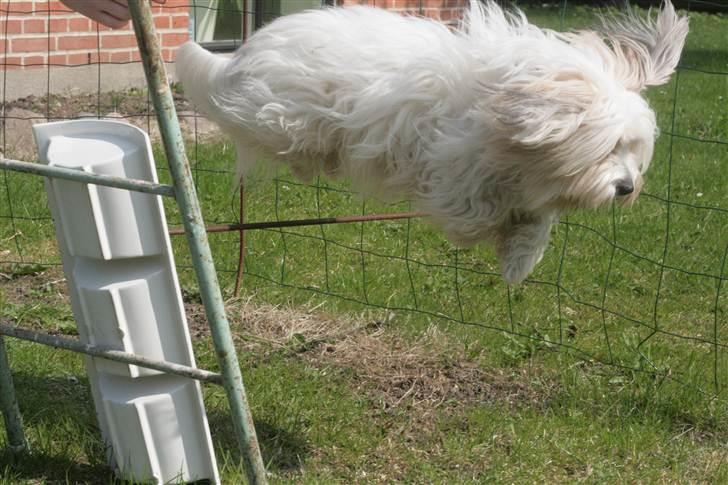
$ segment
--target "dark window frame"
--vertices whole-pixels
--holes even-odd
[[[252,27],[253,32],[264,25],[264,12],[263,10],[264,0],[244,0],[241,18],[242,24],[243,39],[217,40],[204,42],[200,42],[201,46],[210,51],[223,53],[236,51],[241,46],[247,33],[247,29],[248,15],[252,15]],[[337,0],[321,0],[321,7],[337,5]],[[246,10],[247,5],[252,5],[252,12]]]

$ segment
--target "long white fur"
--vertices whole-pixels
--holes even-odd
[[[676,66],[687,34],[687,18],[678,16],[668,0],[656,20],[642,20],[631,14],[606,20],[601,30],[562,34],[532,26],[520,11],[505,12],[491,0],[481,3],[473,0],[461,25],[454,31],[435,21],[362,6],[313,10],[280,18],[255,33],[230,59],[216,57],[192,42],[184,45],[177,55],[177,73],[187,96],[235,140],[238,150],[238,175],[242,177],[258,163],[286,164],[304,181],[322,172],[330,176],[350,178],[362,192],[388,198],[410,198],[455,244],[468,245],[487,240],[495,243],[504,278],[510,283],[523,281],[548,246],[550,228],[562,211],[579,207],[597,207],[615,200],[631,202],[638,194],[651,159],[656,129],[655,116],[639,93],[647,86],[665,83]],[[618,198],[617,186],[633,185],[633,193]]]

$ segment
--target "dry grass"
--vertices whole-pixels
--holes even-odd
[[[539,381],[539,386],[532,386],[528,374],[534,370],[486,369],[480,365],[482,354],[466,355],[465,346],[433,326],[413,339],[398,332],[393,314],[328,315],[316,307],[289,307],[259,304],[252,298],[229,302],[228,311],[231,316],[233,331],[241,347],[259,354],[269,352],[284,351],[292,358],[300,359],[312,367],[321,369],[332,368],[347,372],[354,394],[367,396],[379,410],[416,409],[421,417],[442,406],[495,402],[514,406],[529,405],[542,406],[556,390],[556,384]]]
[[[463,344],[454,340],[434,326],[415,337],[408,337],[397,331],[393,314],[330,315],[313,306],[291,307],[259,303],[254,296],[230,300],[227,305],[234,337],[239,350],[251,353],[256,361],[264,361],[269,354],[283,352],[288,358],[299,359],[315,368],[333,368],[347,373],[354,394],[366,396],[379,410],[418,409],[421,417],[442,406],[497,402],[511,406],[532,405],[542,406],[556,390],[556,384],[531,386],[527,370],[487,369],[480,365],[482,354],[466,355]],[[6,303],[21,309],[36,309],[25,313],[21,326],[40,328],[56,333],[41,310],[45,307],[64,308],[70,313],[66,285],[60,268],[52,268],[23,275],[0,274],[0,288]],[[202,304],[186,295],[185,309],[193,339],[205,339],[210,336]]]

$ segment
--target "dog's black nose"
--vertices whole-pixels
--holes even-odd
[[[631,194],[634,190],[634,183],[630,180],[618,180],[615,185],[615,191],[617,196],[625,196]]]

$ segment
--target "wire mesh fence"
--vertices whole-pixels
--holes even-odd
[[[501,281],[492,251],[481,247],[463,250],[449,244],[423,221],[417,219],[270,229],[247,232],[244,282],[246,291],[268,301],[326,302],[331,312],[359,311],[368,307],[393,312],[414,325],[438,323],[470,344],[495,349],[507,361],[559,350],[585,362],[638,373],[702,394],[723,396],[728,372],[728,289],[728,201],[725,188],[728,184],[728,53],[725,42],[725,17],[693,11],[715,3],[694,1],[686,5],[692,12],[692,29],[681,65],[671,82],[647,93],[661,129],[645,190],[636,206],[570,214],[554,229],[553,240],[544,259],[524,285],[510,287]],[[116,117],[144,127],[156,139],[152,108],[145,88],[117,86],[118,78],[142,70],[136,58],[123,47],[104,47],[107,32],[96,25],[88,36],[93,47],[84,47],[80,59],[69,48],[60,61],[61,41],[53,20],[72,20],[59,2],[5,2],[0,3],[4,36],[0,147],[5,157],[33,160],[30,126],[33,122],[84,117]],[[16,274],[60,264],[41,179],[3,171],[0,211],[0,261],[4,272]],[[386,204],[358,198],[345,184],[322,180],[306,186],[283,172],[271,180],[256,177],[245,186],[246,221],[301,219],[411,211],[409,203]],[[235,148],[196,113],[177,88],[176,97],[202,206],[208,223],[227,224],[238,222],[239,208],[232,186]],[[285,11],[285,2],[221,2],[171,2],[155,8],[162,36],[175,36],[174,19],[187,17],[184,27],[213,47],[228,49],[237,46],[235,39],[215,38],[215,20],[200,21],[201,11],[215,11],[219,18],[235,16],[243,36]],[[523,5],[532,22],[549,28],[570,29],[593,24],[598,10],[563,0],[553,4]],[[238,233],[211,235],[211,243],[222,282],[231,289],[238,264]],[[459,2],[404,1],[406,11],[448,21],[458,16]],[[14,60],[11,46],[17,40],[35,40],[44,55]],[[76,69],[90,89],[77,92],[62,78]],[[178,265],[183,271],[191,266],[182,244],[176,247]],[[167,207],[170,224],[179,225],[179,217]],[[369,4],[393,7],[393,2],[369,0]],[[169,175],[160,167],[160,180],[166,182]],[[38,83],[30,95],[21,89]],[[189,274],[185,286],[195,292]],[[17,20],[21,33],[11,34]]]

